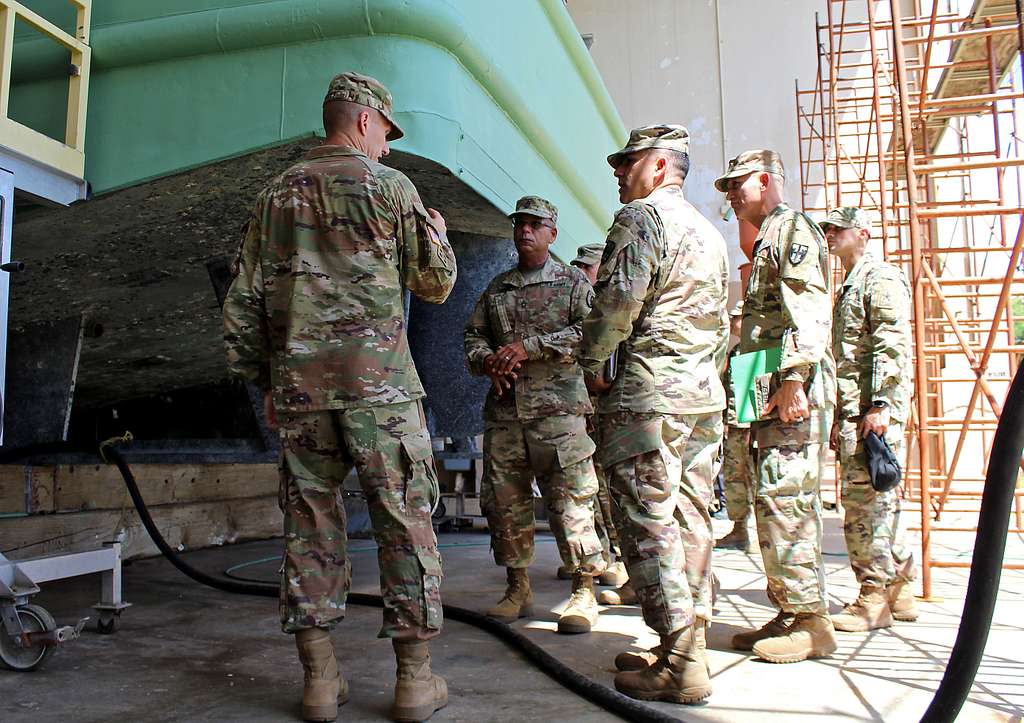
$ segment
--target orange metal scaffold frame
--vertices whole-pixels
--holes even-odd
[[[976,0],[970,12],[956,13],[950,0],[826,0],[826,19],[816,18],[818,65],[814,89],[795,87],[803,209],[816,217],[835,206],[859,206],[874,213],[884,256],[904,269],[912,285],[915,399],[908,431],[908,457],[904,493],[907,509],[920,511],[921,554],[923,595],[931,597],[933,567],[969,567],[969,561],[935,555],[933,534],[972,532],[988,462],[965,459],[966,449],[988,450],[1008,383],[1024,350],[1015,340],[1011,296],[1024,294],[1021,156],[1011,152],[1018,140],[1016,125],[1009,139],[1004,129],[1016,119],[1016,105],[1024,96],[1007,69],[1022,65],[1021,0]],[[992,117],[989,146],[973,143],[965,128],[983,117]],[[1024,533],[1023,489],[1018,488],[1010,530]],[[956,218],[963,240],[945,239],[941,224]],[[983,242],[974,235],[978,220],[990,220],[989,238]],[[949,132],[960,134],[955,152],[941,151]],[[975,198],[974,186],[994,188],[993,198]],[[1006,187],[1010,172],[1018,182],[1012,199]],[[956,396],[969,383],[971,394]],[[1024,565],[1009,562],[1005,567],[1021,569]]]

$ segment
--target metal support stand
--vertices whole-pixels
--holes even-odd
[[[446,471],[453,473],[453,489],[449,492],[442,492],[440,502],[434,513],[434,524],[440,528],[456,531],[472,527],[474,518],[481,517],[479,480],[474,472],[476,460],[482,457],[472,437],[455,437],[449,448],[435,451],[434,457]],[[454,510],[448,510],[448,502],[453,503]]]
[[[117,629],[121,612],[131,604],[122,600],[121,559],[121,544],[109,541],[102,549],[63,555],[54,555],[13,562],[0,553],[0,623],[0,661],[13,670],[26,671],[40,667],[56,645],[78,638],[89,617],[80,619],[77,624],[58,627],[50,613],[40,606],[27,603],[30,597],[39,592],[41,583],[89,574],[101,573],[101,601],[92,607],[98,612],[97,629],[99,633],[112,633]]]

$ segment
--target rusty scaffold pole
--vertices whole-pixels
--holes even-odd
[[[918,184],[909,99],[907,95],[907,73],[903,42],[902,13],[898,0],[890,0],[895,71],[899,104],[899,114],[909,216],[913,302],[914,332],[917,348],[915,355],[915,375],[917,423],[916,428],[921,506],[922,568],[923,595],[927,598],[931,595],[930,534],[930,499],[931,487],[928,395],[926,394],[928,373],[926,355],[923,348],[926,342],[924,279],[922,268],[922,243],[920,221],[918,214]]]
[[[1024,165],[1017,134],[1016,108],[1024,93],[1010,69],[1024,63],[1020,0],[1012,13],[989,0],[962,0],[958,5],[938,0],[888,0],[826,0],[825,20],[816,15],[818,81],[813,91],[796,88],[804,207],[817,212],[834,205],[855,205],[876,214],[884,258],[903,267],[912,283],[915,401],[905,428],[911,443],[903,496],[909,512],[920,513],[921,553],[923,594],[932,595],[935,568],[968,566],[952,533],[973,532],[987,466],[986,451],[1000,415],[1008,378],[1019,365],[1024,343],[1015,340],[1012,299],[1024,296],[1024,204],[1020,171]],[[1009,529],[1024,530],[1024,488],[1019,489]],[[812,94],[817,104],[801,103]],[[822,158],[813,153],[820,141]]]

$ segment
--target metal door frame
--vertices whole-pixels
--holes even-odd
[[[0,264],[10,262],[12,237],[14,198],[14,174],[0,167]],[[10,273],[0,272],[0,444],[3,444],[4,418],[4,407],[2,400],[6,398],[5,384],[10,280]]]

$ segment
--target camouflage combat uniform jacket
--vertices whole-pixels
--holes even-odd
[[[891,420],[907,423],[912,390],[911,368],[910,289],[903,272],[896,266],[873,258],[870,254],[865,254],[847,275],[835,304],[833,315],[833,352],[837,367],[838,398],[837,417],[841,419],[859,418],[877,401],[888,402]]]
[[[745,295],[740,340],[740,354],[781,346],[780,371],[776,373],[773,388],[781,381],[798,380],[804,383],[809,405],[813,408],[832,407],[835,398],[834,363],[831,358],[829,341],[831,329],[828,254],[826,243],[818,226],[808,217],[783,203],[776,207],[762,223],[754,245],[752,267]],[[777,413],[773,411],[768,418],[777,419]]]
[[[602,397],[600,412],[627,411],[670,414],[701,414],[723,410],[727,402],[720,374],[725,358],[729,336],[727,315],[728,267],[726,245],[720,233],[684,197],[680,186],[670,186],[657,189],[648,196],[628,203],[620,209],[609,232],[596,287],[594,307],[583,325],[583,339],[578,354],[585,372],[597,376],[614,350],[622,343],[614,385]]]
[[[464,347],[468,369],[475,375],[484,375],[484,360],[501,346],[517,341],[523,342],[528,358],[517,371],[512,392],[507,391],[499,398],[492,385],[485,403],[484,416],[487,421],[527,420],[562,414],[588,414],[593,411],[580,368],[573,354],[580,339],[580,324],[589,312],[593,294],[590,283],[579,269],[561,263],[550,257],[544,266],[527,281],[516,267],[497,275],[482,294],[465,326]]]
[[[437,238],[415,188],[404,173],[372,161],[354,148],[324,145],[309,152],[306,157],[268,185],[259,196],[236,261],[237,275],[224,302],[224,334],[230,371],[273,392],[275,409],[297,412],[379,406],[416,400],[425,396],[409,350],[403,306],[405,288],[427,301],[439,303],[450,293],[456,278],[456,259],[446,238]]]

